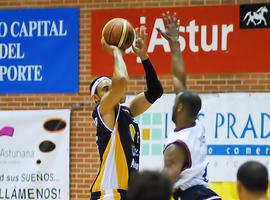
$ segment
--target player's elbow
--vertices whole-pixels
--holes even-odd
[[[115,78],[113,78],[112,83],[112,91],[111,91],[114,96],[119,96],[121,98],[127,87],[127,83],[128,81],[127,77],[123,76],[119,76]]]
[[[158,83],[147,89],[149,90],[145,91],[145,96],[148,101],[152,104],[163,95],[164,91],[163,92],[163,88],[160,82],[159,80]]]
[[[163,94],[164,92],[163,88],[160,82],[158,82],[160,83],[156,85],[156,90],[155,88],[156,92],[155,90],[156,95],[156,99],[160,98]]]
[[[128,81],[128,77],[123,75],[113,78],[113,84],[117,85],[118,86],[123,87],[124,86],[125,87],[126,86]]]

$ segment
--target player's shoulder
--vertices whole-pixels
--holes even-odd
[[[177,131],[176,129],[171,135],[171,137],[176,138],[174,139],[179,139],[183,140],[187,139],[190,135],[192,131],[191,129],[184,129],[180,130]]]
[[[92,117],[94,118],[98,116],[98,112],[99,104],[95,105],[95,106],[92,112]]]
[[[125,105],[121,104],[120,105],[120,110],[124,111],[125,112],[130,115],[131,115],[131,111],[129,107]]]
[[[185,143],[187,139],[188,135],[187,137],[187,134],[179,134],[175,132],[174,132],[172,133],[171,133],[168,137],[165,142],[165,148],[174,143]]]
[[[130,110],[130,109],[127,105],[123,104],[119,104],[120,108],[121,109],[126,110]]]

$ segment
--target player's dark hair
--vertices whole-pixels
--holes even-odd
[[[182,103],[187,110],[188,110],[189,116],[195,119],[197,118],[198,114],[201,109],[201,105],[202,105],[201,99],[198,94],[195,93],[190,91],[184,91],[179,97],[178,103]]]
[[[249,161],[240,166],[239,170],[238,168],[237,176],[237,180],[249,191],[253,193],[265,193],[267,192],[268,184],[268,172],[266,167],[262,164],[256,161]]]
[[[93,82],[90,83],[89,90],[89,94],[91,94],[91,90],[94,84],[99,78],[103,77],[104,76],[100,76],[98,77],[91,81]],[[97,90],[96,88],[95,93],[96,95]]]
[[[134,173],[132,174],[129,181],[129,189],[127,193],[128,200],[169,200],[171,196],[171,191],[172,186],[170,180],[164,175],[159,172],[155,171],[142,171],[144,172]]]

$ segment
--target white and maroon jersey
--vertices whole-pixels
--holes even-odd
[[[185,190],[195,185],[202,185],[208,187],[207,168],[208,162],[206,158],[207,152],[207,147],[205,139],[205,130],[198,120],[189,127],[184,128],[179,130],[178,128],[173,131],[175,132],[170,134],[167,140],[165,145],[165,149],[171,144],[175,143],[179,144],[183,147],[186,154],[186,163],[181,172],[177,181],[174,186],[175,190],[176,189],[180,188],[181,190]]]

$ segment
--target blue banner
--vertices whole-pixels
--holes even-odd
[[[0,93],[4,94],[13,93],[78,93],[78,69],[79,63],[78,59],[79,45],[79,8],[59,8],[55,9],[35,9],[13,10],[0,10]]]

